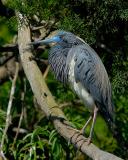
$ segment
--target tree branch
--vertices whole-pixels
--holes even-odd
[[[77,130],[66,124],[70,124],[69,123],[66,119],[65,115],[63,113],[59,108],[52,96],[45,82],[41,72],[38,67],[35,61],[29,59],[32,57],[32,52],[31,48],[26,45],[29,44],[31,40],[30,29],[28,23],[28,21],[25,16],[24,16],[18,12],[17,15],[19,25],[18,30],[18,39],[19,51],[23,68],[31,86],[33,92],[41,109],[46,115],[48,117],[52,116],[53,123],[56,129],[60,135],[64,137],[67,141],[69,141],[80,150],[94,160],[121,160],[121,158],[107,152],[101,150],[93,144],[87,145],[86,138],[82,135],[80,135],[78,130]],[[65,119],[64,122],[60,120]],[[77,139],[77,144],[76,142]]]
[[[7,61],[4,65],[0,66],[0,84],[4,82],[8,79],[10,78],[8,77],[11,77],[15,75],[16,65],[15,57],[11,58],[9,61],[8,59],[8,63]],[[21,71],[22,68],[21,65],[19,70]]]
[[[17,53],[18,52],[18,48],[17,44],[9,44],[5,46],[0,46],[0,52],[16,52]]]
[[[27,83],[23,83],[23,90],[21,92],[21,108],[22,106],[21,111],[19,122],[18,125],[14,139],[12,146],[12,149],[14,149],[14,146],[16,142],[20,129],[23,117],[24,111],[24,101],[26,90],[26,84]],[[24,82],[24,80],[22,81]]]
[[[9,101],[7,109],[7,114],[5,127],[2,137],[0,151],[0,155],[3,155],[3,147],[5,138],[8,128],[8,127],[10,123],[10,114],[13,100],[14,96],[15,89],[17,77],[18,77],[19,65],[18,61],[17,63],[16,61],[16,69],[13,81],[12,80],[12,85],[10,95]],[[4,156],[2,157],[5,159],[6,159]]]
[[[7,51],[7,56],[5,53],[0,59],[0,84],[4,83],[6,81],[15,74],[16,64],[16,59],[13,54],[13,52],[11,55],[11,52],[9,56]],[[44,72],[46,67],[47,67],[48,63],[48,61],[44,59],[36,58],[32,58],[30,59],[35,59],[38,63],[42,70],[42,72]],[[19,58],[19,63],[20,67],[19,70],[21,73],[22,69],[22,66]]]

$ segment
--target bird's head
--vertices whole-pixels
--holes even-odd
[[[63,47],[71,47],[75,45],[83,44],[84,42],[82,39],[76,36],[70,32],[63,31],[59,31],[51,37],[49,38],[47,38],[43,40],[33,42],[29,43],[32,45],[33,43],[33,45],[37,44],[42,45],[50,45],[48,44],[53,43],[55,45],[59,45]]]

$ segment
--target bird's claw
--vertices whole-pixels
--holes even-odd
[[[79,146],[80,150],[82,150],[82,147],[85,142],[86,145],[90,145],[91,141],[91,137],[89,137],[85,139],[83,139],[83,134],[82,133],[77,131],[77,132],[74,133],[71,138],[70,141],[71,142],[75,144],[75,146]],[[81,138],[81,136],[82,136],[82,137]]]
[[[72,136],[71,135],[70,142],[78,142],[76,141],[80,135],[82,135],[81,132],[79,132],[78,130],[75,129],[72,129],[76,131]],[[76,136],[76,137],[75,136]],[[75,138],[74,137],[75,137]]]

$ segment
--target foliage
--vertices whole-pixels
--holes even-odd
[[[1,28],[0,33],[0,44],[4,44],[12,40],[12,39],[14,35],[13,29],[12,31],[9,26],[7,27],[5,27],[5,22],[7,24],[8,23],[5,18],[1,17],[0,20],[0,24]]]
[[[55,19],[57,23],[56,29],[61,29],[70,31],[78,35],[85,40],[94,47],[101,57],[105,56],[105,65],[108,72],[114,82],[114,88],[117,90],[116,84],[120,84],[117,86],[122,86],[123,89],[121,91],[124,95],[125,86],[128,86],[128,84],[124,84],[127,80],[128,76],[127,72],[128,68],[127,62],[128,60],[127,51],[128,51],[127,47],[128,39],[127,21],[128,17],[128,3],[122,0],[115,0],[103,1],[100,3],[94,0],[93,1],[87,0],[74,0],[70,1],[70,2],[66,0],[62,1],[54,0],[45,1],[39,0],[31,0],[33,1],[24,0],[20,1],[16,0],[15,1],[9,0],[10,7],[15,8],[21,12],[26,14],[30,18],[34,14],[39,15],[40,20],[45,19],[49,20],[51,19]],[[101,44],[106,44],[106,50],[101,48]],[[114,75],[119,72],[119,77],[123,77],[121,79]],[[32,20],[33,25],[35,25],[35,21]],[[118,59],[121,58],[121,61]]]
[[[47,20],[56,19],[56,24],[54,29],[61,29],[73,32],[88,42],[97,52],[102,59],[110,76],[112,84],[116,115],[120,130],[126,142],[128,141],[128,117],[127,119],[128,111],[128,52],[128,29],[127,25],[128,21],[128,2],[121,0],[111,0],[99,2],[95,0],[73,0],[69,1],[51,0],[48,1],[44,0],[21,0],[23,1],[15,0],[9,0],[9,6],[18,10],[26,15],[34,26],[40,25],[41,20]],[[4,147],[4,152],[9,159],[51,159],[55,160],[72,159],[78,155],[72,145],[68,144],[55,130],[52,123],[48,121],[44,115],[37,110],[33,103],[33,94],[27,81],[26,85],[27,91],[25,94],[24,107],[24,115],[21,126],[26,132],[22,133],[19,133],[18,138],[14,144],[15,130],[13,129],[17,128],[22,108],[21,101],[21,94],[22,84],[20,78],[19,79],[16,87],[15,98],[13,102],[13,107],[11,115],[11,124],[8,130]],[[116,142],[109,131],[103,119],[99,115],[95,128],[94,139],[94,143],[104,150],[117,154],[123,157],[123,154]],[[67,86],[58,83],[50,72],[46,81],[51,91],[58,103],[62,103],[71,102],[78,99]],[[78,106],[72,105],[63,109],[69,120],[80,130],[89,116],[88,110],[82,105]],[[13,17],[9,20],[5,18],[1,17],[0,22],[1,29],[0,34],[0,44],[8,43],[17,31],[16,17]],[[11,82],[7,82],[0,86],[0,137],[1,139],[6,117],[6,110],[8,102],[11,85]],[[40,22],[36,23],[32,18],[33,13],[40,17]],[[88,127],[85,134],[88,135],[90,127]],[[101,47],[103,43],[105,47]]]

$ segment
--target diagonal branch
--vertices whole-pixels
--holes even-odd
[[[54,99],[53,98],[46,84],[41,72],[38,67],[35,61],[34,60],[30,60],[32,56],[32,51],[30,47],[26,44],[29,44],[31,40],[30,29],[26,17],[21,14],[17,12],[17,17],[19,25],[18,32],[18,39],[19,51],[24,71],[28,79],[31,86],[33,92],[41,109],[46,115],[48,117],[54,117],[52,120],[55,127],[59,134],[64,137],[67,141],[69,141],[80,150],[94,160],[121,160],[121,158],[107,152],[101,150],[93,144],[87,145],[86,139],[83,135],[79,135],[79,131],[74,129],[70,126],[65,124],[69,124],[69,122],[67,121],[65,116],[58,106]],[[64,122],[60,120],[65,119]],[[76,142],[76,138],[78,142],[77,144]]]

